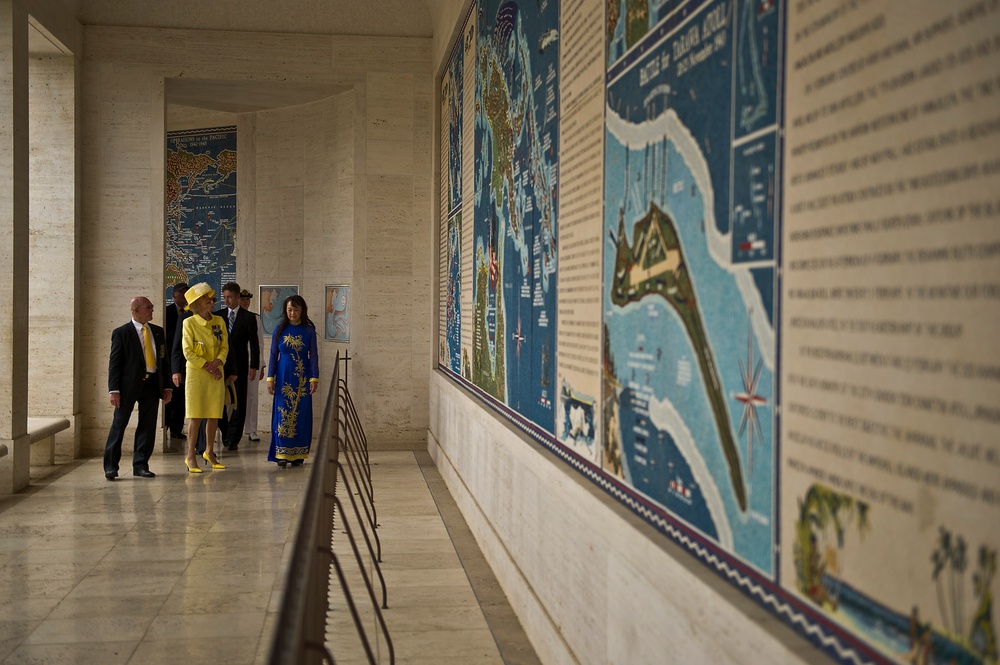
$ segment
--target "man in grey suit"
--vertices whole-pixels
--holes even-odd
[[[139,416],[135,435],[133,461],[133,475],[151,479],[156,475],[149,470],[148,462],[154,448],[158,405],[161,397],[165,405],[171,401],[170,368],[163,329],[150,323],[153,315],[153,304],[146,298],[141,296],[131,299],[132,320],[112,332],[108,379],[109,399],[115,410],[105,449],[104,468],[106,478],[111,482],[117,478],[124,434],[134,408],[138,405]]]

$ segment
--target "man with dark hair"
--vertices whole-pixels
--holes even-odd
[[[183,367],[179,368],[175,365],[172,366],[174,388],[172,400],[166,404],[164,410],[165,424],[169,429],[171,438],[184,440],[187,436],[183,433],[185,417],[185,399],[183,382],[179,378],[183,372]],[[178,319],[181,319],[187,303],[185,297],[188,287],[187,283],[182,282],[173,286],[172,291],[173,304],[167,306],[165,317],[166,348],[170,354],[174,347],[174,339],[178,326]]]
[[[229,282],[222,286],[222,291],[225,307],[213,313],[225,321],[229,335],[228,342],[229,349],[224,372],[227,379],[235,378],[236,404],[230,415],[223,414],[220,424],[224,447],[231,451],[236,451],[242,438],[247,410],[246,406],[248,381],[256,378],[260,360],[260,347],[258,339],[256,317],[240,306],[241,287],[235,282]]]

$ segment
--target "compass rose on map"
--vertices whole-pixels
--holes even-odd
[[[757,409],[767,404],[767,399],[757,393],[759,382],[761,377],[762,359],[758,358],[754,366],[753,334],[751,328],[748,332],[747,357],[745,366],[742,360],[738,361],[743,385],[743,391],[735,394],[734,398],[743,405],[743,409],[738,430],[738,436],[742,436],[746,431],[747,439],[747,470],[748,488],[751,484],[752,476],[753,450],[755,434],[758,441],[763,441],[763,436],[757,413]]]
[[[523,332],[521,320],[519,316],[516,330],[512,337],[516,344],[516,349],[519,356],[520,354],[523,344],[526,340],[526,337]]]

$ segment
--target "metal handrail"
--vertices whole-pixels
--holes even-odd
[[[293,551],[272,645],[269,662],[275,665],[319,664],[325,658],[332,663],[333,659],[325,647],[325,620],[329,591],[329,545],[319,542],[319,534],[324,533],[328,539],[333,526],[335,503],[331,498],[336,488],[336,471],[341,425],[334,415],[338,412],[340,355],[338,351],[319,435],[316,441],[316,463],[312,465],[310,476],[300,514]]]
[[[360,572],[387,645],[390,665],[395,664],[394,649],[383,614],[379,608],[372,583],[365,569],[363,560],[352,531],[345,518],[344,523],[345,532],[350,542]],[[369,662],[375,664],[366,632],[359,627],[357,616],[355,621],[359,628],[359,633],[369,657]],[[346,596],[349,596],[345,580],[338,562],[334,559]],[[386,603],[385,586],[380,567],[375,565],[383,586],[383,603]],[[334,498],[341,511],[345,513],[342,503],[338,498]],[[353,603],[349,598],[349,604],[354,607]],[[382,608],[387,608],[387,604],[383,604]]]
[[[349,480],[346,475],[342,464],[338,464],[338,469],[342,480],[347,490],[347,494],[350,499],[352,506],[370,555],[379,578],[382,590],[382,608],[387,610],[387,590],[383,574],[381,568],[380,543],[378,555],[374,550],[364,522],[361,517],[357,502],[355,499],[355,493],[351,491]],[[373,527],[372,531],[377,543],[378,537]],[[349,526],[345,525],[345,529],[349,529]]]
[[[369,479],[370,477],[370,461],[368,455],[368,444],[361,423],[348,388],[346,378],[341,378],[341,383],[344,389],[341,397],[345,402],[347,409],[347,413],[352,417],[348,419],[348,424],[354,426],[362,444],[361,449],[364,456],[365,463],[369,471]]]
[[[366,493],[360,491],[357,493],[362,499],[361,504],[368,522],[370,526],[377,545],[377,560],[381,563],[381,546],[380,539],[377,532],[377,514],[373,500],[370,495],[366,495]],[[348,462],[347,467],[357,486],[363,485],[364,475],[356,472],[350,456],[345,454],[344,458]],[[342,478],[347,482],[347,476],[341,467]],[[348,436],[345,440],[346,442],[351,438]]]
[[[332,547],[332,536],[338,512],[340,525],[347,535],[388,648],[390,663],[394,663],[394,651],[389,632],[342,503],[336,496],[338,477],[343,478],[344,491],[348,492],[371,557],[380,561],[381,547],[375,534],[378,554],[373,553],[367,528],[353,496],[360,495],[367,514],[369,504],[374,508],[367,444],[345,382],[341,377],[341,361],[346,374],[346,359],[338,352],[324,409],[319,435],[314,445],[316,462],[312,467],[299,519],[289,568],[269,659],[272,665],[313,665],[336,662],[326,645],[326,619],[330,609],[331,569],[335,572],[369,663],[376,663],[370,641],[340,562]],[[366,471],[359,474],[368,481],[364,491],[354,492],[341,462],[341,450],[356,484],[362,484],[355,475],[352,460],[363,454],[365,464],[358,464]],[[375,563],[382,588],[382,608],[387,608],[387,593],[380,566]],[[377,523],[368,515],[373,535]]]
[[[360,453],[359,448],[364,451],[366,444],[357,434],[357,428],[352,426],[349,414],[350,409],[345,408],[343,399],[340,399],[339,412],[345,416],[345,431],[344,444],[345,457],[356,462],[357,468],[365,471],[361,476],[361,484],[364,488],[368,500],[374,505],[374,490],[371,480],[370,466]],[[360,445],[351,445],[352,441],[358,441]]]

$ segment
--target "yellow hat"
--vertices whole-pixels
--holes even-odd
[[[192,305],[201,297],[206,296],[213,297],[215,294],[214,290],[205,282],[201,282],[194,285],[187,290],[185,294],[187,305],[185,309],[192,310]]]

